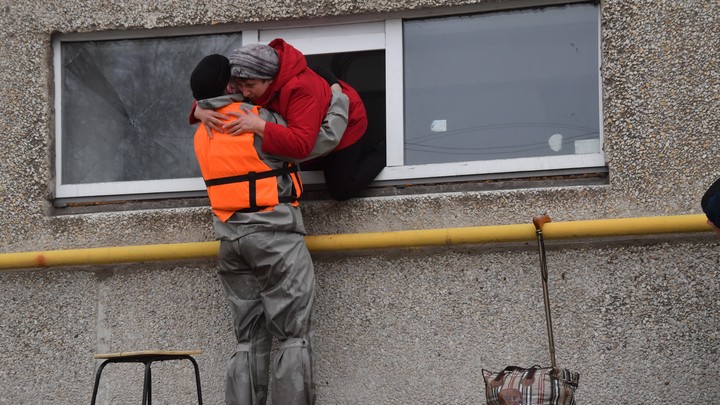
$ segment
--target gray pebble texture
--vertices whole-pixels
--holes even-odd
[[[720,1],[609,0],[600,2],[603,142],[609,176],[607,185],[564,185],[540,179],[528,186],[502,189],[375,197],[346,201],[306,201],[302,207],[309,234],[315,235],[530,223],[531,216],[547,212],[556,221],[698,214],[701,194],[720,174]],[[533,241],[500,246],[466,246],[314,255],[318,286],[316,310],[316,379],[319,404],[484,404],[481,370],[548,363],[537,250]],[[139,30],[266,22],[275,24],[321,18],[325,21],[345,21],[353,16],[473,6],[484,9],[500,6],[540,4],[534,1],[335,0],[207,1],[112,1],[88,0],[0,2],[0,253],[204,241],[214,240],[209,207],[181,206],[60,215],[52,208],[55,136],[52,40],[54,33]],[[580,373],[579,404],[651,404],[720,403],[719,265],[720,247],[710,232],[698,235],[547,243],[558,363]],[[234,346],[230,315],[215,274],[214,259],[178,262],[142,263],[0,272],[0,404],[89,404],[96,366],[94,353],[151,349],[198,349],[205,403],[222,404],[225,362]],[[169,362],[155,367],[153,402],[159,404],[194,404],[191,366],[182,362]],[[141,366],[109,366],[100,393],[101,404],[136,404],[141,397]]]

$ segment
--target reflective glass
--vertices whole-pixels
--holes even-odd
[[[404,86],[405,164],[410,165],[592,153],[600,153],[599,119],[598,8],[594,4],[577,5],[406,21],[404,25]]]
[[[174,37],[122,40],[71,42],[62,42],[62,92],[61,96],[62,132],[62,184],[76,184],[186,178],[199,177],[200,173],[194,155],[192,138],[196,127],[189,125],[188,121],[193,99],[189,84],[190,74],[197,63],[206,55],[216,53],[227,55],[241,44],[241,34]]]

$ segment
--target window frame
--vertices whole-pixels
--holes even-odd
[[[112,31],[62,34],[55,35],[52,39],[54,79],[55,142],[54,175],[54,201],[108,201],[130,196],[139,199],[163,198],[175,194],[198,195],[207,191],[201,177],[170,179],[72,184],[62,184],[62,144],[63,140],[62,131],[63,126],[62,105],[62,76],[64,72],[62,68],[62,44],[66,42],[103,41],[157,38],[165,38],[181,36],[217,34],[243,32],[236,24],[229,24],[223,27],[209,31],[205,28],[198,27],[186,28],[171,28],[148,31]]]
[[[387,16],[376,16],[372,19],[352,19],[339,23],[328,23],[321,25],[300,22],[294,27],[280,27],[279,23],[234,25],[188,29],[176,28],[160,33],[156,30],[134,33],[122,32],[61,35],[53,38],[55,79],[56,140],[55,151],[56,161],[55,176],[56,198],[89,198],[102,200],[121,195],[142,195],[144,199],[156,194],[204,192],[205,187],[201,178],[137,181],[64,185],[61,178],[62,150],[62,114],[61,108],[62,42],[113,39],[143,38],[182,35],[220,34],[226,32],[242,32],[242,45],[252,43],[267,43],[280,36],[304,53],[311,54],[361,51],[385,49],[387,164],[372,185],[380,185],[461,181],[470,177],[515,174],[519,177],[526,177],[528,173],[561,172],[565,174],[569,171],[586,172],[595,168],[599,171],[606,171],[604,146],[601,74],[601,10],[597,2],[571,1],[556,2],[519,1],[500,7],[458,7],[439,10],[419,10]],[[548,5],[584,4],[597,4],[598,55],[597,78],[599,105],[598,120],[600,151],[596,153],[432,164],[404,165],[403,34],[403,21],[415,18],[427,18],[541,7]],[[303,180],[308,184],[322,183],[322,174],[318,172],[302,172]]]

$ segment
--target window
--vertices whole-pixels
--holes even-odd
[[[192,138],[196,128],[187,123],[193,99],[189,86],[190,73],[200,59],[210,53],[227,54],[242,42],[239,34],[218,35],[56,42],[55,65],[60,77],[56,79],[57,99],[56,192],[58,197],[104,196],[200,190],[204,189],[194,154]]]
[[[350,24],[276,29],[243,29],[242,43],[267,43],[280,36],[307,55],[309,64],[327,67],[358,90],[368,109],[371,135],[385,137],[389,161],[378,182],[451,181],[469,176],[604,167],[599,80],[599,10],[596,4],[580,3],[571,5],[423,18],[394,19]],[[194,158],[191,139],[195,128],[186,124],[192,99],[186,80],[197,61],[210,52],[228,54],[241,43],[240,33],[127,40],[58,42],[62,64],[56,58],[56,71],[62,73],[59,108],[62,125],[58,125],[58,197],[97,196],[203,190]],[[320,173],[303,172],[307,183],[322,182]]]
[[[404,84],[405,114],[404,165],[438,164],[515,159],[526,161],[529,167],[540,162],[559,165],[570,156],[600,153],[599,132],[598,54],[597,14],[592,6],[572,6],[408,21],[404,22]]]

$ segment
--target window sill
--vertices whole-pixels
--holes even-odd
[[[511,173],[500,175],[471,176],[447,178],[417,179],[410,181],[385,181],[373,183],[360,197],[365,198],[463,192],[476,192],[502,190],[513,190],[531,188],[609,185],[608,169],[603,167],[579,170],[565,170],[519,174]],[[157,209],[191,208],[209,206],[209,201],[204,192],[188,192],[186,193],[169,193],[150,195],[137,195],[115,196],[110,198],[98,197],[90,197],[74,199],[58,199],[52,202],[51,216],[87,214],[94,213]],[[301,201],[320,201],[332,199],[322,183],[306,185]]]

